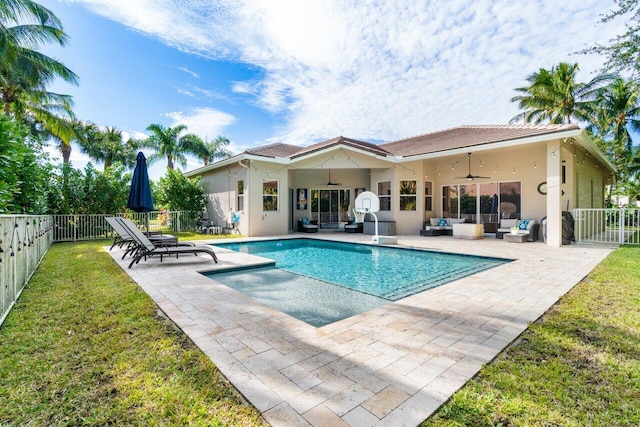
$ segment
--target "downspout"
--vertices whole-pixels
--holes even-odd
[[[246,207],[249,203],[248,190],[247,192],[249,178],[250,164],[250,160],[246,159],[246,165],[243,160],[237,161],[240,167],[247,169],[247,178],[245,181],[245,201],[244,199],[245,206],[245,211],[248,212],[250,211]],[[245,218],[247,219],[247,235],[250,236],[251,234],[251,224],[250,215],[245,214]]]

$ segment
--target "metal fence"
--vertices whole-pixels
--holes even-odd
[[[0,215],[0,325],[1,325],[42,259],[53,242],[53,224],[51,216],[5,215]]]
[[[90,240],[109,238],[113,237],[113,231],[104,218],[115,215],[108,214],[94,214],[92,215],[51,215],[54,226],[54,242]],[[147,213],[120,213],[116,215],[129,218],[143,230],[155,231],[160,230],[169,230],[177,232],[184,231],[201,231],[202,219],[202,212],[198,211],[154,211]]]
[[[635,208],[616,208],[612,209],[573,209],[574,225],[574,231],[576,242],[593,243],[604,243],[623,244],[640,245],[640,209]]]

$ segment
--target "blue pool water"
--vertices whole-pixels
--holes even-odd
[[[276,260],[276,267],[206,273],[211,278],[315,326],[321,326],[446,283],[502,264],[510,260],[417,250],[308,239],[286,239],[239,243],[219,244],[215,246]]]

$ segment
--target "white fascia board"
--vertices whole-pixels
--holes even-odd
[[[615,173],[617,171],[616,168],[604,154],[596,145],[593,139],[583,132],[582,134],[577,137],[576,138],[584,148],[588,151],[590,155],[594,157],[601,163],[605,164],[611,171]]]
[[[269,157],[247,154],[240,154],[196,169],[183,173],[187,177],[198,176],[206,172],[231,165],[238,163],[244,160],[253,160],[269,162],[279,164],[289,164],[291,159],[279,157]]]
[[[200,167],[190,171],[184,172],[185,177],[190,177],[197,176],[209,171],[233,164],[245,159],[245,156],[241,154],[241,155],[234,156],[229,158]]]
[[[539,135],[535,136],[509,140],[500,142],[495,142],[448,150],[413,156],[408,156],[395,159],[399,163],[418,160],[426,160],[433,159],[455,155],[488,151],[500,148],[516,147],[517,146],[538,143],[556,139],[571,138],[576,138],[583,133],[577,129],[550,134]]]
[[[352,152],[361,154],[369,156],[374,158],[388,161],[393,162],[394,157],[390,156],[384,156],[377,154],[371,152],[371,151],[360,149],[350,146],[342,144],[337,145],[333,146],[309,153],[302,156],[291,159],[290,163],[292,164],[325,154],[341,149],[344,149]]]

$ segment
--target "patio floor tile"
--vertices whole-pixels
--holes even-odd
[[[204,256],[166,259],[162,263],[153,257],[129,270],[118,249],[111,255],[154,301],[165,314],[212,360],[231,383],[260,411],[267,422],[275,426],[338,426],[342,425],[415,426],[424,420],[520,334],[593,269],[615,247],[572,245],[560,248],[550,248],[540,242],[506,246],[504,241],[490,238],[469,241],[440,237],[398,236],[399,246],[495,257],[507,257],[515,261],[466,277],[320,328],[313,327],[224,286],[197,272],[254,264],[264,260],[255,256],[218,249],[219,264],[214,264]],[[371,236],[334,233],[318,233],[317,238],[368,243]]]

